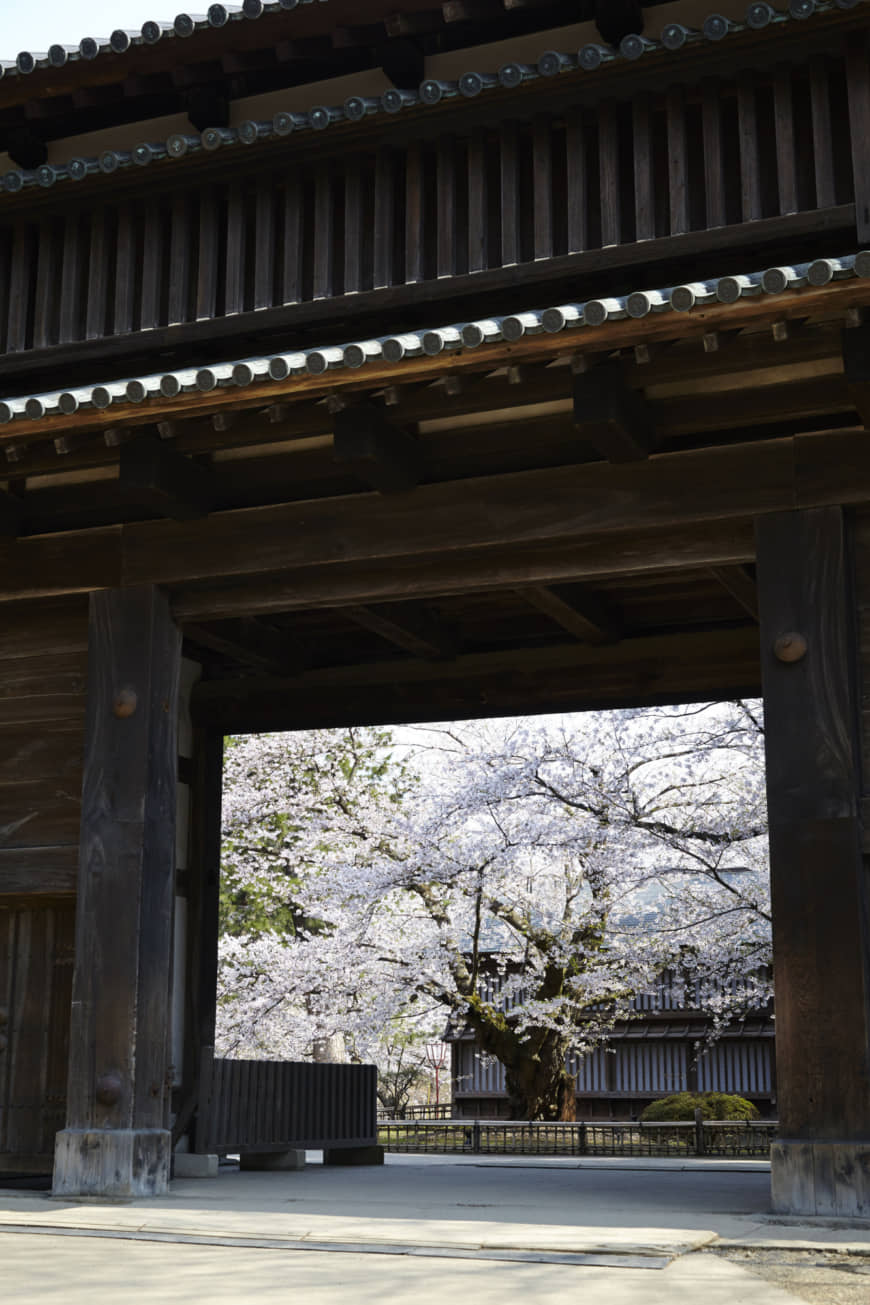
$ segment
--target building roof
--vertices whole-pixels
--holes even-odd
[[[87,409],[117,411],[119,421],[150,400],[171,400],[183,407],[185,395],[201,397],[218,389],[243,391],[252,386],[269,403],[268,391],[274,384],[276,397],[288,393],[288,382],[340,372],[362,373],[373,364],[395,370],[397,382],[402,379],[402,365],[419,358],[462,353],[502,341],[513,345],[529,335],[580,337],[618,320],[687,316],[706,307],[735,308],[745,299],[798,295],[805,289],[823,290],[837,282],[870,278],[870,250],[855,254],[817,259],[812,263],[778,267],[673,287],[637,290],[625,296],[595,299],[582,303],[564,303],[506,316],[450,324],[383,337],[318,348],[243,358],[200,368],[176,369],[60,391],[23,394],[0,401],[0,424],[20,426],[25,435],[28,424],[50,418],[62,420]]]
[[[50,187],[65,181],[79,182],[95,175],[162,162],[188,160],[197,153],[282,140],[292,133],[314,131],[359,121],[372,115],[396,115],[408,110],[432,108],[453,97],[473,98],[563,76],[596,73],[607,66],[669,58],[698,45],[720,42],[740,33],[765,31],[775,36],[786,25],[797,25],[821,13],[854,9],[868,0],[789,0],[788,9],[778,9],[763,0],[751,0],[740,23],[713,11],[697,29],[674,22],[665,23],[657,40],[634,34],[624,37],[617,50],[600,43],[588,43],[578,50],[549,49],[533,64],[509,62],[497,68],[470,68],[453,82],[426,78],[416,89],[391,89],[379,97],[350,96],[341,104],[318,104],[303,112],[279,111],[269,120],[249,120],[236,127],[210,127],[202,132],[175,132],[162,140],[145,140],[127,150],[108,149],[96,156],[74,157],[62,163],[9,170],[0,181],[0,193],[14,194],[31,187]],[[136,48],[192,37],[195,33],[294,9],[301,5],[324,4],[329,0],[244,0],[243,5],[212,4],[206,15],[179,14],[172,23],[147,20],[139,34],[119,29],[104,41],[86,36],[77,48],[53,44],[46,53],[21,52],[15,62],[0,62],[0,78],[24,81],[40,69],[58,69],[75,62],[89,62],[105,54],[120,54]]]

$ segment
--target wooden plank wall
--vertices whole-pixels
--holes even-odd
[[[131,197],[99,204],[65,186],[58,209],[0,224],[0,351],[9,354],[442,278],[848,203],[856,198],[850,133],[863,131],[861,71],[841,57],[819,54],[804,63],[742,73],[734,80],[710,79],[554,113],[541,111],[428,139],[433,128],[421,119],[422,138],[409,145],[366,147],[363,135],[350,155],[281,158],[282,150],[274,147],[257,169],[244,171],[236,154],[234,172],[182,190],[185,166],[147,176],[147,200]]]
[[[87,598],[8,605],[0,625],[0,1172],[46,1171],[50,1167],[55,1132],[64,1125],[74,938],[75,888],[78,852],[87,625]]]

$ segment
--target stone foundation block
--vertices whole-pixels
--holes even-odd
[[[171,1134],[166,1130],[135,1130],[131,1129],[101,1130],[66,1129],[56,1136],[53,1193],[57,1196],[151,1197],[167,1194],[169,1181],[171,1153]]]
[[[304,1169],[306,1162],[306,1150],[288,1150],[280,1152],[265,1152],[245,1154],[240,1155],[240,1168],[244,1171],[288,1171]]]
[[[870,1217],[870,1140],[863,1142],[805,1141],[776,1141],[771,1148],[771,1186],[773,1211],[777,1213],[816,1216],[857,1216]]]
[[[192,1152],[176,1153],[172,1157],[173,1177],[178,1178],[188,1178],[203,1179],[216,1178],[218,1174],[219,1160],[217,1154],[197,1154]]]
[[[382,1165],[384,1161],[384,1147],[377,1145],[360,1147],[349,1147],[324,1149],[324,1165]]]

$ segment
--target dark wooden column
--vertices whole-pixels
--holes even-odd
[[[174,886],[178,684],[181,640],[163,593],[151,586],[90,595],[87,710],[67,1117],[67,1127],[56,1138],[54,1189],[57,1194],[154,1195],[166,1190],[170,1161],[168,1046]]]
[[[870,1213],[870,954],[867,911],[867,871],[862,851],[861,806],[861,705],[855,625],[857,609],[848,524],[841,509],[834,507],[775,515],[758,521],[757,540],[773,897],[777,1064],[780,1136],[772,1155],[772,1201],[776,1211],[822,1215]]]

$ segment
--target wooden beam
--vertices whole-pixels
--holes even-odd
[[[522,586],[572,582],[634,574],[644,575],[710,567],[710,563],[734,565],[754,560],[753,521],[742,521],[714,522],[701,526],[592,537],[549,546],[515,547],[501,550],[483,549],[424,557],[392,558],[382,563],[365,562],[311,567],[228,584],[177,590],[173,595],[173,610],[182,622],[353,604],[367,604],[513,589]]]
[[[77,884],[78,858],[78,844],[64,846],[38,847],[7,849],[0,849],[0,900],[13,896],[32,897],[75,896]]]
[[[612,621],[600,603],[587,594],[580,603],[576,601],[568,602],[545,586],[531,586],[515,591],[526,601],[537,610],[544,614],[582,643],[602,643],[613,642],[618,636]]]
[[[710,568],[711,575],[731,594],[750,616],[757,621],[759,616],[757,587],[754,579],[745,566],[737,565]]]
[[[358,605],[351,605],[342,609],[343,613],[357,624],[417,657],[429,659],[440,659],[453,657],[456,652],[456,643],[452,636],[430,613],[400,605],[379,609]]]
[[[744,628],[624,640],[618,644],[599,647],[574,643],[539,649],[459,656],[453,662],[392,661],[376,666],[337,668],[310,673],[292,681],[257,680],[204,682],[195,689],[192,708],[197,721],[230,732],[470,718],[492,715],[610,708],[756,694],[759,686],[757,630]]]
[[[210,468],[196,464],[154,435],[147,435],[122,445],[120,455],[120,490],[125,499],[153,509],[178,521],[190,520],[205,516],[209,510],[212,488]]]
[[[385,494],[398,493],[412,489],[419,483],[421,472],[421,455],[418,443],[383,415],[382,411],[369,402],[342,409],[335,414],[333,421],[334,445],[333,456],[367,484]]]
[[[582,434],[610,462],[623,463],[647,458],[655,444],[655,434],[648,406],[644,398],[628,386],[619,362],[604,362],[584,373],[576,374],[573,379],[574,422]]]
[[[303,668],[307,660],[299,644],[286,634],[253,617],[248,616],[221,622],[216,628],[188,622],[183,625],[183,633],[187,640],[238,662],[272,674],[283,675],[294,674]]]

